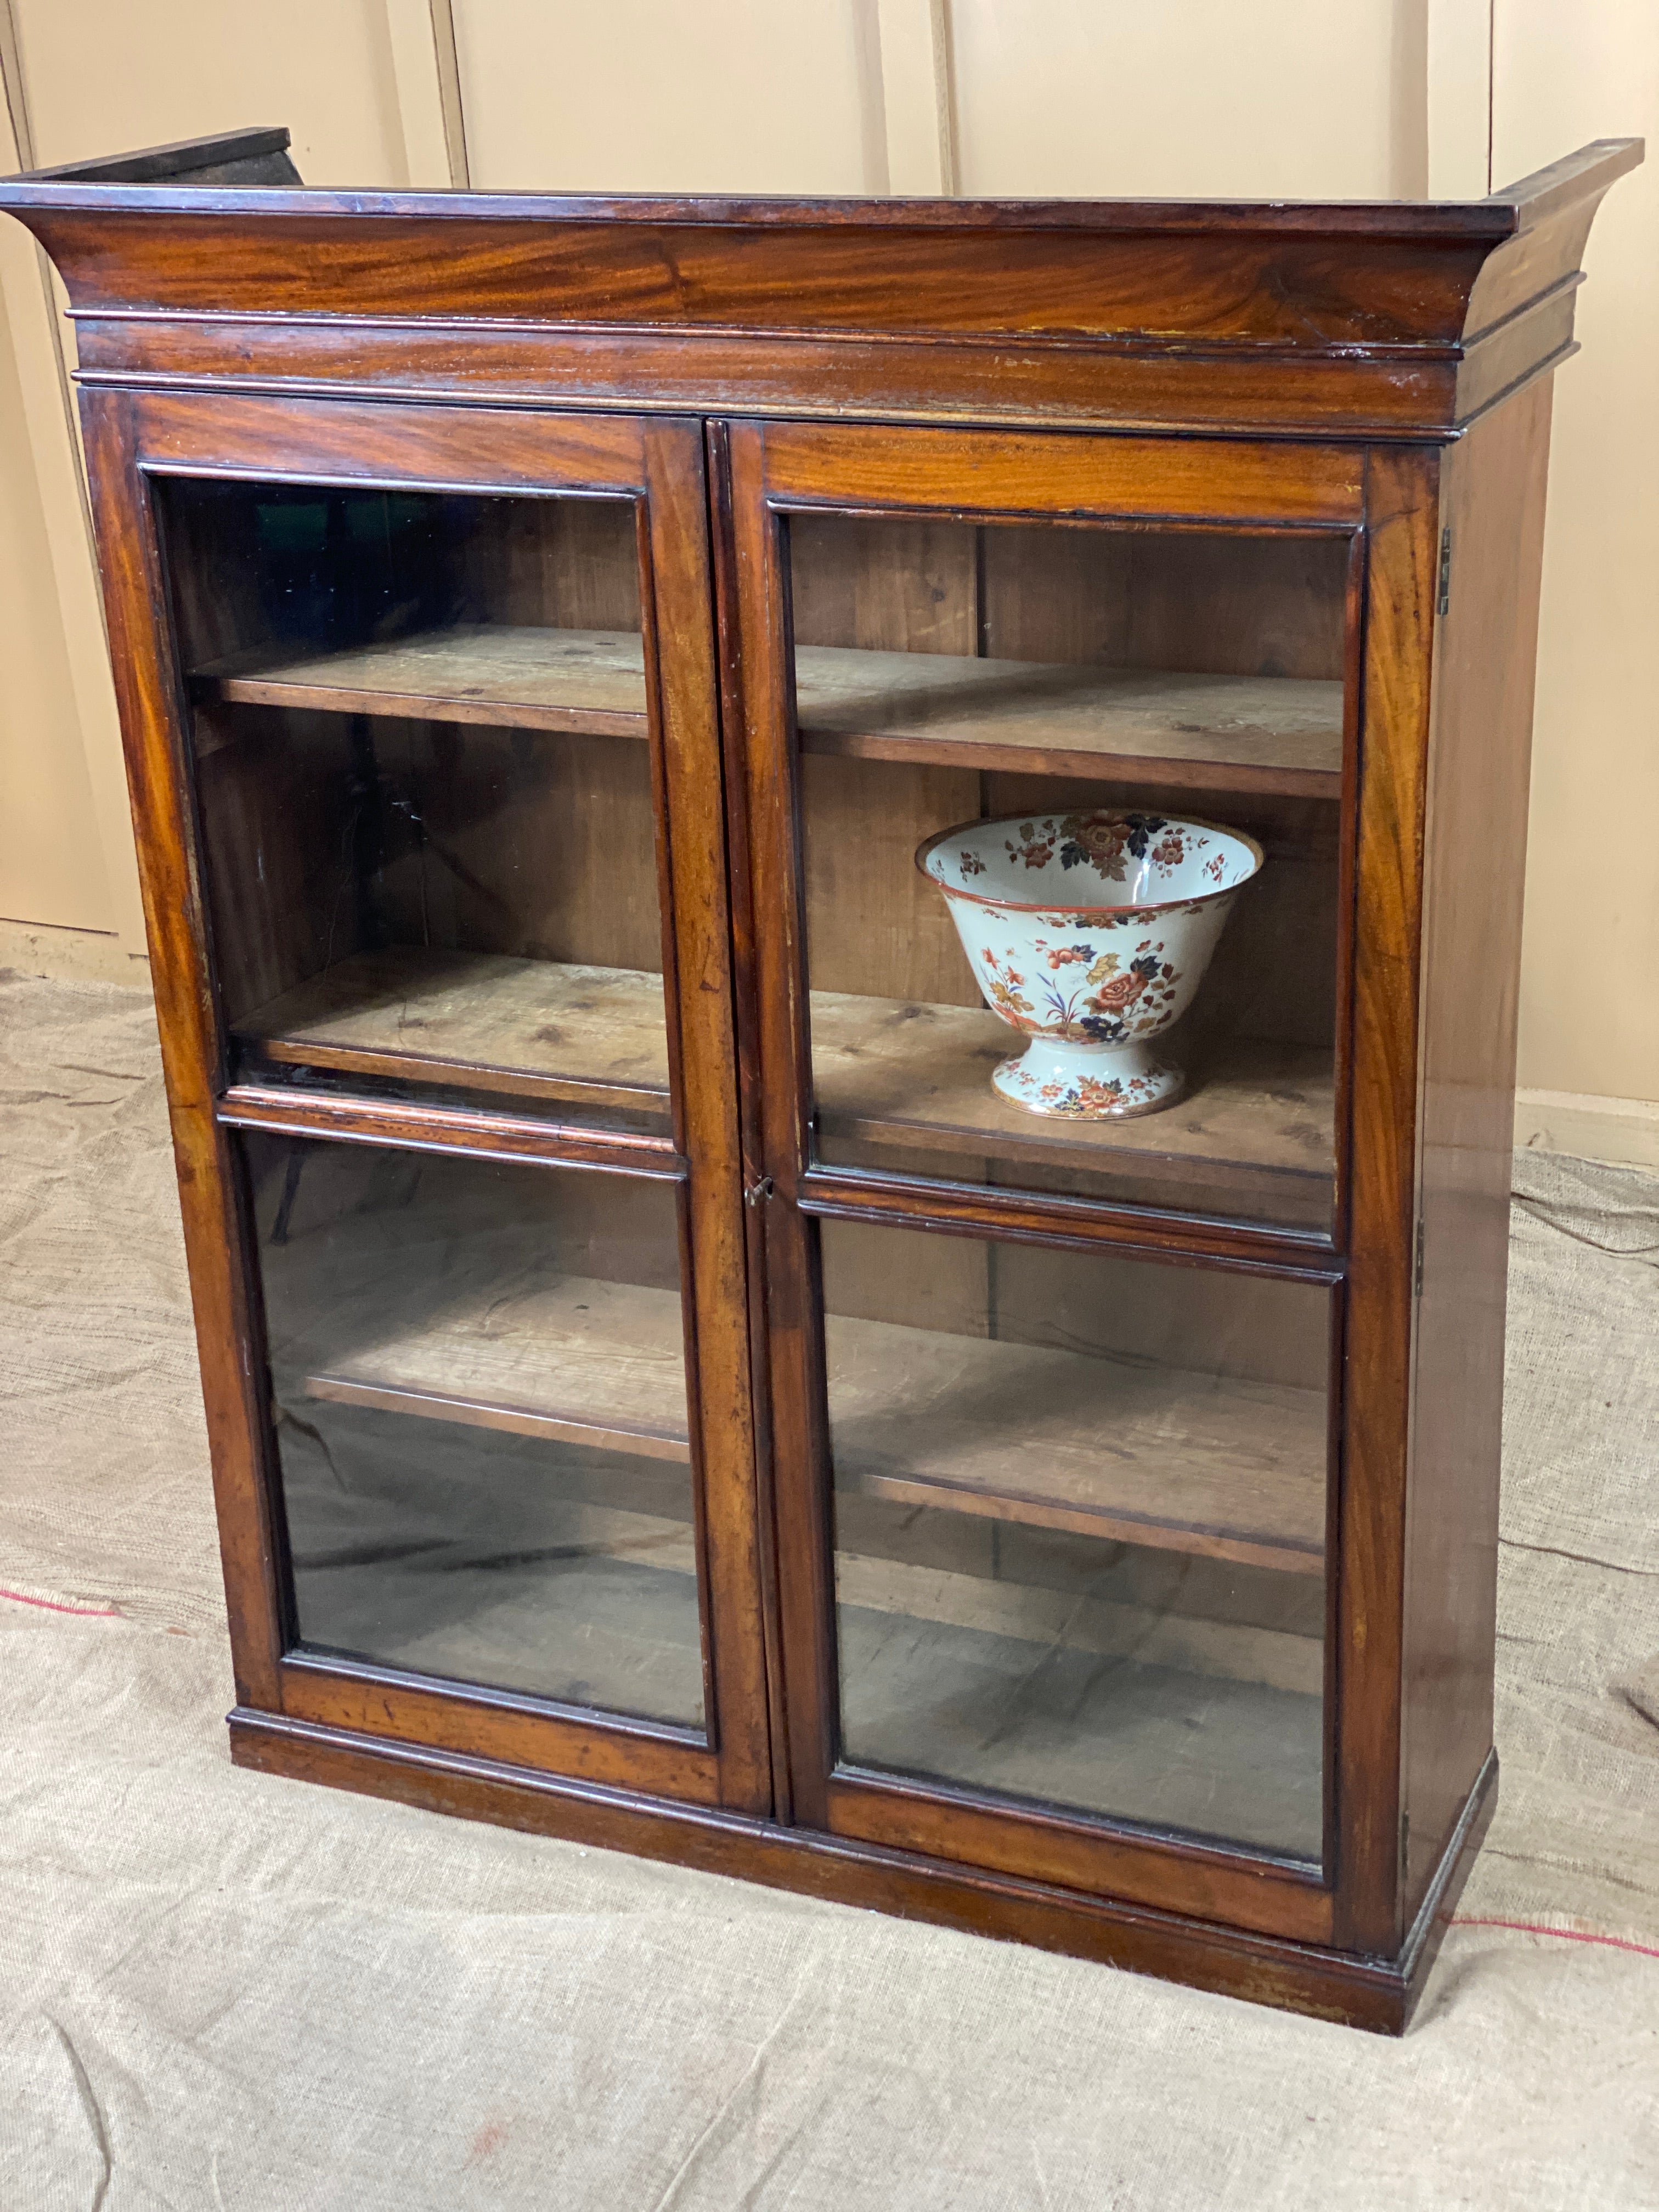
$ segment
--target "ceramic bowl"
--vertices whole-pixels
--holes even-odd
[[[931,837],[916,851],[917,867],[943,891],[976,980],[991,1007],[1031,1041],[1023,1054],[1000,1065],[991,1084],[1006,1100],[1036,1114],[1077,1118],[1124,1118],[1170,1106],[1183,1094],[1185,1073],[1153,1047],[1191,1004],[1238,892],[1263,866],[1263,851],[1248,835],[1209,823],[1144,813],[1103,811],[971,822]]]

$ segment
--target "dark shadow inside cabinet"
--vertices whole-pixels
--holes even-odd
[[[1352,539],[1346,536],[793,515],[787,522],[817,1156],[827,1164],[1071,1194],[1326,1233],[1334,1224],[1346,749],[1345,673]],[[1059,846],[1059,865],[1010,894],[1023,902],[1082,897],[1077,827],[1105,815],[1144,826],[1158,852],[1175,832],[1255,845],[1261,858],[1237,897],[1192,999],[1158,1046],[1185,1083],[1169,1106],[1108,1117],[1061,1105],[1032,1112],[993,1091],[993,1077],[1040,1023],[1050,975],[1018,975],[1024,1013],[994,1012],[969,954],[991,936],[975,911],[918,871],[918,848],[948,829],[999,823],[1008,853]],[[1140,988],[1132,955],[1148,951],[1138,927],[1124,935],[1123,972],[1100,1001]],[[1047,945],[1049,969],[1103,947]]]
[[[658,1133],[670,1127],[668,1036],[636,510],[623,499],[501,497],[179,479],[162,484],[162,518],[182,662],[191,693],[197,801],[219,986],[240,1078],[458,1099]]]

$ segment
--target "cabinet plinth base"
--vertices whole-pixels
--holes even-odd
[[[344,1789],[424,1809],[584,1843],[1045,1949],[1379,2033],[1401,2034],[1408,2023],[1496,1805],[1498,1762],[1491,1753],[1468,1800],[1404,1947],[1394,1959],[1358,1955],[1250,1933],[1119,1901],[1092,1897],[726,1811],[621,1792],[510,1765],[238,1707],[228,1717],[234,1763],[258,1771]]]

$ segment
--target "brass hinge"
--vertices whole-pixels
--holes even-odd
[[[1443,617],[1449,611],[1452,535],[1451,527],[1448,526],[1443,529],[1440,544],[1437,593],[1437,613]]]
[[[775,1194],[775,1179],[768,1175],[747,1185],[744,1193],[745,1200],[751,1206],[757,1206]]]
[[[1425,1224],[1420,1217],[1416,1224],[1413,1297],[1421,1299],[1424,1284],[1425,1246]]]

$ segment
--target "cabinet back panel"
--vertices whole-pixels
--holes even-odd
[[[824,1302],[830,1313],[963,1335],[1130,1358],[1201,1372],[1323,1391],[1328,1380],[1328,1346],[1323,1330],[1307,1327],[1311,1295],[1304,1285],[1153,1264],[1100,1248],[1085,1252],[1024,1243],[999,1243],[837,1220],[822,1236]]]
[[[636,741],[242,706],[198,710],[198,781],[209,895],[226,1016],[231,1024],[353,953],[382,945],[483,952],[661,973],[662,954],[648,749]]]
[[[330,964],[364,948],[366,912],[354,884],[349,859],[356,807],[350,787],[350,759],[340,717],[298,710],[237,707],[198,709],[195,717],[198,797],[203,835],[205,886],[224,1013],[231,1025]]]
[[[1055,527],[1051,526],[988,526],[982,531],[984,653],[997,658],[1241,675],[1341,678],[1347,548],[1346,538]]]
[[[256,1208],[266,1229],[285,1201],[284,1238],[294,1243],[361,1216],[385,1215],[392,1224],[419,1194],[423,1236],[435,1248],[445,1237],[526,1237],[549,1266],[569,1273],[665,1290],[680,1286],[679,1252],[673,1217],[659,1184],[624,1176],[572,1170],[514,1169],[506,1175],[479,1175],[471,1163],[443,1156],[363,1146],[305,1145],[305,1170],[288,1194],[284,1177],[292,1147],[260,1136],[246,1146]]]
[[[970,526],[925,520],[795,515],[788,525],[793,624],[797,644],[970,655],[977,651],[976,531]]]
[[[455,547],[450,568],[459,620],[611,631],[639,631],[641,623],[637,528],[634,505],[620,499],[507,498],[478,502],[475,526]]]
[[[646,745],[633,740],[431,724],[415,726],[406,760],[424,831],[416,869],[399,875],[392,919],[397,941],[660,973],[662,957],[649,756]]]
[[[830,757],[805,757],[799,762],[804,823],[803,844],[810,982],[813,989],[954,1006],[979,1006],[981,1000],[945,902],[914,865],[915,848],[938,830],[980,815],[981,780],[974,771]]]

